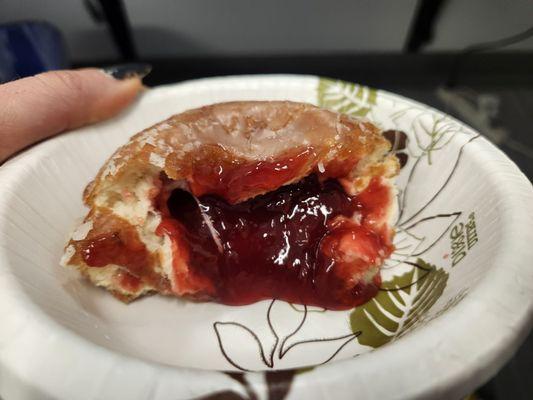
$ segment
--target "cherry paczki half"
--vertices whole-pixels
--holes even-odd
[[[218,103],[178,114],[134,136],[109,159],[85,190],[84,199],[90,211],[67,245],[62,264],[77,269],[93,283],[106,288],[124,302],[152,292],[232,305],[241,305],[272,298],[333,309],[347,309],[362,303],[376,294],[380,283],[379,268],[392,251],[393,231],[389,224],[394,205],[394,191],[391,180],[398,172],[399,162],[390,152],[390,144],[373,123],[301,103],[274,101]]]

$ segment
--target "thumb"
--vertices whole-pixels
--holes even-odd
[[[140,79],[149,71],[149,66],[142,64],[133,64],[127,66],[105,70],[93,69],[71,70],[48,72],[0,85],[0,163],[16,152],[34,143],[64,131],[111,117],[131,103],[143,86]]]

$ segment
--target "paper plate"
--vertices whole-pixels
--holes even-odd
[[[456,120],[425,105],[385,92],[350,83],[308,76],[243,76],[200,80],[156,88],[146,92],[130,110],[116,119],[66,134],[37,146],[0,167],[0,395],[9,398],[105,399],[168,399],[215,398],[248,399],[328,399],[332,398],[401,399],[419,397],[458,398],[485,381],[504,364],[531,328],[533,304],[533,192],[531,184],[507,157],[475,131]],[[369,119],[385,129],[404,130],[409,140],[396,150],[405,163],[398,179],[398,212],[394,254],[382,269],[383,287],[375,299],[353,310],[338,312],[267,300],[250,306],[236,307],[151,296],[126,306],[102,290],[89,286],[74,273],[58,266],[67,235],[85,211],[81,201],[82,190],[113,151],[135,133],[175,113],[214,102],[257,99],[303,101]]]

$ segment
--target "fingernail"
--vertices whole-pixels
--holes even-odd
[[[152,68],[151,64],[143,63],[130,63],[124,64],[115,65],[103,68],[103,72],[119,80],[123,80],[131,78],[137,78],[142,79],[151,72]]]

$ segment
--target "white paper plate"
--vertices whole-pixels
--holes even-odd
[[[126,113],[111,121],[72,132],[39,145],[0,167],[0,393],[6,400],[18,398],[100,399],[175,399],[208,398],[224,392],[233,399],[286,399],[460,397],[486,380],[508,359],[530,329],[533,307],[533,190],[529,182],[506,156],[469,127],[431,108],[399,96],[353,84],[306,76],[246,76],[199,80],[150,90]],[[396,252],[383,269],[384,288],[374,300],[353,310],[337,312],[267,301],[244,307],[202,304],[154,296],[126,305],[82,281],[76,274],[57,266],[68,234],[84,211],[81,200],[82,190],[108,156],[136,132],[181,111],[214,102],[255,99],[305,101],[367,118],[384,128],[406,131],[409,140],[403,152],[409,158],[398,179],[400,216],[397,222]]]

